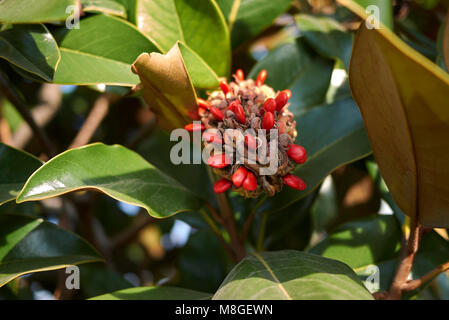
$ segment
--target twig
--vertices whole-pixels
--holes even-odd
[[[31,114],[28,108],[26,103],[20,95],[15,88],[12,87],[8,80],[6,75],[0,71],[0,88],[5,96],[15,107],[24,119],[32,129],[36,137],[45,150],[49,157],[53,157],[56,153],[56,149],[54,148],[45,132],[38,126]]]
[[[86,120],[78,133],[74,139],[69,147],[69,149],[80,147],[89,143],[90,140],[101,123],[109,111],[110,103],[112,99],[112,95],[108,94],[102,94],[96,101]]]
[[[408,239],[404,239],[404,242],[401,251],[401,260],[392,284],[390,288],[388,299],[397,300],[401,298],[404,287],[407,282],[413,263],[416,254],[418,250],[421,232],[422,228],[416,218],[412,218],[411,221],[410,234]]]
[[[420,278],[415,280],[410,280],[405,283],[403,287],[404,292],[405,291],[410,291],[414,290],[418,288],[435,277],[449,269],[449,262],[445,262],[447,263],[442,264],[433,270],[426,274]]]
[[[266,195],[262,197],[261,198],[256,204],[253,208],[249,216],[245,222],[242,230],[241,237],[241,242],[244,243],[245,243],[249,230],[256,215],[257,211],[264,202],[266,200],[267,196]]]
[[[138,234],[141,230],[150,224],[155,223],[156,219],[147,214],[137,216],[133,225],[111,239],[111,250],[113,251],[118,249],[131,242]]]
[[[61,106],[62,98],[62,94],[59,86],[52,84],[42,84],[39,94],[41,102],[31,109],[31,114],[37,125],[42,128],[52,119]],[[21,149],[25,148],[28,143],[33,136],[33,132],[27,123],[23,123],[14,131],[12,145],[17,148]]]
[[[263,244],[265,233],[266,225],[268,217],[268,213],[265,212],[262,217],[261,225],[260,227],[257,244],[256,249],[259,252],[263,251]]]
[[[205,204],[208,209],[211,213],[216,222],[220,224],[223,224],[223,220],[222,218],[216,210],[212,206],[209,202],[206,202]]]

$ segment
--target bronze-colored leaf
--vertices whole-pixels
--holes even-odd
[[[374,154],[393,198],[403,212],[410,216],[418,218],[423,225],[437,227],[449,227],[449,76],[432,62],[411,48],[392,32],[382,25],[380,29],[369,29],[363,22],[355,38],[349,73],[350,84],[353,95],[361,111]],[[362,16],[361,11],[354,10]]]
[[[196,108],[196,94],[179,48],[179,43],[176,43],[165,55],[153,52],[149,54],[145,53],[141,54],[134,63],[132,67],[133,72],[139,75],[141,83],[143,86],[143,97],[152,110],[158,117],[158,123],[163,129],[167,130],[182,127],[193,120],[189,116]]]

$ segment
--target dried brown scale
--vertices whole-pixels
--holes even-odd
[[[247,146],[242,143],[238,143],[226,135],[225,129],[238,129],[243,133],[250,128],[257,132],[261,127],[264,109],[261,113],[261,107],[267,98],[274,98],[277,93],[270,87],[266,85],[256,86],[254,80],[239,80],[234,76],[235,81],[229,83],[230,92],[225,95],[222,91],[218,90],[208,93],[208,102],[222,112],[224,117],[223,121],[217,120],[210,111],[206,111],[200,118],[206,129],[215,129],[220,132],[224,142],[224,151],[229,150],[233,152],[233,164],[222,168],[214,168],[214,172],[218,175],[232,181],[232,175],[242,165],[256,176],[257,182],[257,189],[252,192],[241,187],[233,186],[233,190],[245,197],[252,198],[258,197],[261,193],[265,193],[269,196],[273,196],[282,189],[284,183],[282,177],[294,169],[295,163],[287,157],[286,147],[294,142],[297,134],[295,121],[293,115],[288,109],[288,104],[279,112],[273,111],[275,120],[273,129],[279,129],[279,135],[277,143],[278,153],[278,169],[274,175],[260,175],[260,168],[270,166],[263,158],[256,158],[256,150],[249,150]],[[238,121],[234,112],[227,109],[234,100],[240,100],[246,118],[243,124]],[[267,143],[256,148],[267,148],[265,157],[269,157],[269,147],[271,139],[269,132],[266,133]],[[243,163],[235,163],[237,154],[243,155]],[[210,143],[204,142],[205,147]]]

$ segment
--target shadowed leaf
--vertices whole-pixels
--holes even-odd
[[[208,300],[211,296],[211,294],[181,288],[171,287],[138,287],[118,291],[102,295],[89,299],[92,300]]]

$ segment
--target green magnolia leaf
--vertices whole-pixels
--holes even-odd
[[[78,0],[44,0],[46,1],[38,0],[2,0],[0,3],[0,23],[34,23],[58,21],[67,19],[73,11],[70,10],[70,6],[76,7]]]
[[[81,0],[82,8],[84,12],[100,12],[106,14],[118,16],[127,19],[127,12],[125,7],[121,4],[116,1],[112,0]]]
[[[295,43],[289,43],[281,45],[270,53],[258,63],[254,67],[249,74],[249,77],[255,79],[262,68],[267,70],[267,78],[266,83],[276,90],[290,89],[292,92],[292,96],[289,101],[290,105],[289,109],[297,116],[305,112],[312,107],[323,103],[328,89],[334,64],[333,60],[324,58],[316,54],[310,47],[303,38],[298,38]]]
[[[369,300],[373,299],[371,295],[365,288],[356,275],[348,266],[341,262],[302,252],[290,250],[273,252],[254,253],[243,260],[230,272],[212,299],[225,300],[231,299],[256,300],[260,299],[267,300],[323,300],[334,299],[341,300],[345,299]]]
[[[216,4],[217,3],[227,22],[229,27],[233,27],[232,26],[235,20],[237,12],[241,2],[241,0],[216,0]]]
[[[354,97],[361,111],[377,163],[393,198],[402,211],[409,216],[418,219],[424,226],[435,227],[449,227],[449,189],[447,185],[449,174],[447,167],[449,160],[449,142],[446,137],[449,133],[449,110],[446,106],[449,98],[449,75],[430,61],[408,46],[387,28],[368,29],[362,23],[355,40],[349,75],[351,89]]]
[[[171,148],[179,141],[170,141],[170,134],[160,129],[155,129],[155,131],[151,133],[151,137],[142,142],[136,151],[157,168],[167,175],[173,178],[200,197],[207,200],[214,197],[209,177],[206,166],[202,160],[200,164],[193,164],[193,160],[191,164],[174,164],[170,159],[170,154]],[[193,152],[197,152],[200,157],[201,148],[192,145],[191,150],[191,159],[193,159]]]
[[[179,40],[187,45],[194,51],[220,76],[228,76],[230,65],[230,52],[229,33],[224,18],[214,0],[167,0],[163,1],[155,0],[137,0],[136,17],[137,27],[156,42],[162,53],[167,53]]]
[[[330,234],[328,238],[324,240],[309,251],[315,254],[319,254],[325,257],[339,260],[349,265],[357,273],[362,276],[367,276],[366,271],[373,266],[377,266],[379,269],[380,290],[388,290],[395,272],[400,250],[402,235],[401,226],[396,217],[392,215],[387,216],[379,215],[373,215],[373,216],[347,223],[339,227]],[[424,235],[418,252],[415,258],[412,273],[414,278],[420,277],[427,273],[438,265],[447,261],[447,253],[449,249],[449,243],[441,238],[434,231]]]
[[[337,2],[345,6],[354,11],[359,10],[356,13],[360,15],[359,12],[366,16],[377,15],[381,23],[390,29],[393,29],[394,20],[393,17],[393,0],[337,0]],[[372,22],[372,19],[370,18],[369,22]]]
[[[231,16],[230,21],[232,30],[231,35],[231,39],[232,47],[235,48],[241,45],[245,42],[252,39],[272,24],[275,19],[289,8],[293,0],[240,0],[240,4],[238,7],[235,19]]]
[[[0,142],[0,205],[16,198],[29,176],[42,165],[41,161],[30,154],[6,145]]]
[[[121,19],[105,15],[96,15],[80,20],[80,29],[71,29],[61,28],[53,33],[61,51],[61,60],[57,69],[53,82],[60,84],[79,84],[83,85],[102,84],[130,86],[135,86],[139,81],[138,77],[131,72],[131,65],[142,52],[149,52],[158,51],[157,46],[148,38],[136,29],[136,27]]]
[[[276,196],[275,203],[273,210],[278,211],[299,200],[315,189],[324,179],[329,174],[337,168],[345,164],[350,163],[365,157],[371,153],[370,143],[366,134],[362,119],[355,103],[351,98],[347,98],[335,102],[330,105],[326,105],[315,108],[303,115],[296,118],[298,130],[298,137],[295,142],[304,146],[307,151],[308,157],[305,164],[298,166],[293,173],[303,179],[308,187],[303,191],[299,191],[286,187]]]
[[[59,228],[56,225],[46,222],[42,219],[36,219],[18,215],[2,214],[0,217],[0,233],[2,236],[2,246],[0,246],[0,287],[12,280],[22,275],[34,272],[45,271],[59,269],[72,265],[103,260],[99,253],[84,240],[74,234]]]
[[[196,93],[189,75],[186,68],[181,52],[179,43],[177,43],[168,53],[164,55],[157,53],[148,54],[143,52],[133,64],[133,71],[139,75],[143,88],[143,97],[153,111],[158,117],[158,122],[159,126],[166,130],[178,128],[182,128],[188,123],[192,121],[191,114],[196,113],[197,105],[197,100]]]
[[[207,300],[211,298],[211,294],[181,288],[171,287],[138,287],[118,291],[102,295],[89,299],[92,300]]]
[[[0,32],[0,56],[9,62],[33,74],[38,76],[47,81],[52,81],[55,71],[60,59],[60,53],[56,42],[53,37],[45,26],[40,24],[34,25],[13,25]]]
[[[23,188],[16,201],[19,202],[39,200],[82,189],[94,189],[102,192],[118,200],[141,207],[147,210],[149,214],[157,218],[164,218],[180,212],[194,210],[200,208],[200,202],[187,188],[183,187],[177,182],[160,172],[137,154],[119,145],[109,146],[99,143],[75,149],[69,150],[51,159],[31,176]]]
[[[351,54],[353,39],[352,34],[345,32],[341,25],[336,21],[330,18],[324,17],[317,17],[305,14],[300,14],[296,16],[296,22],[301,33],[309,44],[322,55],[326,57],[340,59],[344,64],[346,69],[348,69]]]

